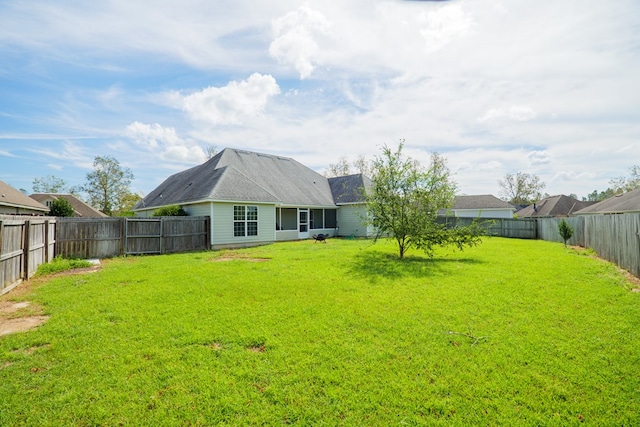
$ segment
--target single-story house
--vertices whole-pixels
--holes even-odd
[[[327,178],[291,158],[236,149],[226,148],[203,164],[172,175],[135,205],[133,210],[140,217],[151,217],[156,209],[164,206],[179,205],[191,216],[208,216],[211,220],[211,248],[248,246],[288,240],[305,239],[314,234],[328,234],[332,236],[367,236],[370,232],[363,222],[363,194],[361,190],[369,184],[369,180],[361,175],[333,178]]]
[[[75,217],[90,218],[96,218],[109,217],[107,215],[94,208],[71,194],[43,193],[36,193],[30,195],[31,198],[45,205],[50,208],[53,202],[59,199],[64,199],[68,201],[73,208]]]
[[[605,200],[593,204],[574,213],[578,215],[618,214],[625,213],[636,213],[640,212],[640,188],[611,197]]]
[[[516,212],[517,217],[521,218],[540,217],[557,217],[573,215],[578,211],[596,203],[591,201],[580,201],[571,197],[563,195],[557,195],[545,198]]]
[[[14,188],[2,181],[0,181],[0,214],[23,215],[45,215],[49,212],[49,208],[24,194],[20,191]]]
[[[515,209],[512,205],[492,195],[461,195],[455,197],[453,206],[449,209],[439,211],[440,216],[450,216],[470,218],[513,218]]]

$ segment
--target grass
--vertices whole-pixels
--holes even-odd
[[[80,259],[68,259],[60,257],[56,257],[50,262],[45,264],[41,264],[38,268],[37,272],[37,276],[42,276],[61,272],[79,268],[86,268],[92,266],[92,265],[89,261]]]
[[[438,251],[433,259],[412,253],[402,261],[395,256],[396,249],[389,241],[374,245],[362,240],[330,240],[326,245],[305,241],[240,250],[147,257],[132,257],[106,261],[99,273],[55,277],[20,298],[39,302],[51,319],[37,330],[0,337],[0,425],[329,425],[366,426],[417,425],[640,425],[640,295],[615,267],[584,252],[555,243],[489,238],[481,246],[460,252]]]

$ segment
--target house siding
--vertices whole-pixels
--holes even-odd
[[[42,216],[46,215],[47,211],[32,210],[32,209],[2,205],[0,205],[0,214],[13,215],[33,215]]]
[[[513,218],[513,210],[495,209],[455,209],[454,211],[455,217],[474,218]]]
[[[213,203],[212,234],[212,248],[237,247],[248,246],[271,243],[275,242],[275,205],[263,205],[252,203]],[[234,206],[258,206],[258,232],[257,236],[251,236],[237,237],[233,235]],[[205,215],[209,215],[208,211]]]
[[[365,225],[363,225],[362,220],[366,215],[366,207],[361,204],[356,205],[341,205],[337,213],[338,229],[338,236],[368,237],[371,233]]]

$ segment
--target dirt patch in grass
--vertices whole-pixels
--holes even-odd
[[[49,319],[49,316],[30,316],[26,317],[7,319],[0,319],[0,336],[7,335],[13,333],[21,332],[30,330],[42,325]]]
[[[246,347],[247,351],[255,353],[263,353],[266,351],[266,347],[263,343],[262,345],[258,345],[250,346]]]
[[[45,323],[50,317],[44,316],[40,307],[32,305],[29,301],[16,302],[10,301],[0,301],[0,336],[29,330],[37,327]]]
[[[89,267],[73,269],[48,275],[33,278],[27,281],[24,281],[0,299],[0,336],[31,330],[44,324],[50,317],[44,315],[41,307],[28,301],[13,301],[6,298],[18,299],[27,295],[40,285],[56,277],[93,273],[99,271],[102,266],[97,265]]]

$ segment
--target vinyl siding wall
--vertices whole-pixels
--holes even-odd
[[[362,220],[366,213],[366,206],[358,204],[360,205],[341,205],[337,213],[338,231],[338,236],[345,236],[366,237],[371,234],[365,225],[363,225]]]
[[[250,246],[267,243],[272,243],[276,240],[275,235],[275,205],[263,205],[248,203],[213,203],[212,234],[212,246],[214,249],[227,247],[237,247]],[[234,236],[234,206],[258,206],[258,235],[239,237]]]
[[[35,215],[42,216],[46,215],[49,211],[30,210],[32,209],[23,208],[8,206],[0,205],[0,214],[13,215]]]
[[[455,217],[474,218],[513,218],[513,210],[499,209],[456,209],[454,211]]]

